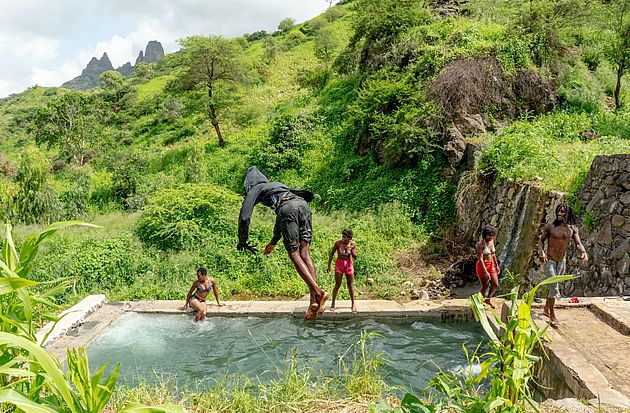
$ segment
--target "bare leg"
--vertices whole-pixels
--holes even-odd
[[[301,240],[299,250],[300,252],[300,256],[308,268],[310,274],[314,281],[317,282],[317,276],[315,268],[311,258],[310,251],[310,243]],[[312,304],[318,302],[316,297],[312,290],[310,292],[310,303]]]
[[[484,277],[485,278],[479,278],[481,284],[480,291],[480,292],[484,298],[487,297],[488,286],[489,284],[489,279]]]
[[[555,328],[557,328],[559,324],[559,323],[555,315],[555,298],[548,298],[547,297],[545,310],[549,313],[548,314],[550,321],[550,325]]]
[[[496,308],[490,302],[490,298],[494,296],[494,294],[498,288],[499,286],[498,278],[498,274],[490,274],[489,287],[488,293],[487,294],[487,298],[486,302],[493,308]]]
[[[196,299],[192,299],[190,302],[190,306],[195,310],[196,310],[195,318],[195,322],[203,321],[205,319],[206,315],[207,307],[205,303],[200,301]]]
[[[336,272],[335,273],[335,285],[333,291],[332,302],[331,307],[331,311],[334,311],[335,307],[335,303],[338,292],[341,286],[343,274]]]
[[[289,252],[289,256],[301,278],[302,278],[309,288],[310,294],[318,301],[310,303],[309,310],[306,315],[305,319],[310,320],[314,319],[318,312],[321,314],[325,308],[325,302],[328,298],[328,294],[318,286],[316,282],[311,275],[307,265],[302,258],[299,250]],[[315,314],[312,314],[314,310]]]
[[[355,304],[353,284],[354,280],[354,274],[347,274],[346,277],[347,284],[351,301],[351,311],[354,313],[358,312]]]

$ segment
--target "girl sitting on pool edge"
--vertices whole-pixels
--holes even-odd
[[[225,305],[219,302],[219,295],[215,280],[207,276],[207,269],[203,267],[199,267],[196,272],[197,278],[193,283],[187,295],[185,304],[178,310],[185,310],[189,304],[191,308],[196,311],[195,322],[203,321],[206,318],[207,308],[205,301],[211,289],[212,290],[218,306],[221,307]]]

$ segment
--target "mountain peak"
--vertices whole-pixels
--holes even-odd
[[[69,89],[84,90],[99,87],[100,83],[99,76],[104,72],[110,70],[115,70],[106,52],[104,52],[101,58],[92,57],[86,67],[79,76],[61,85]],[[160,41],[150,40],[147,45],[144,52],[141,49],[133,67],[129,62],[116,69],[118,71],[125,76],[129,76],[134,70],[136,65],[141,62],[153,63],[159,61],[164,57],[164,51]]]

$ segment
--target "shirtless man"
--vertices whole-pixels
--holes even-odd
[[[569,205],[561,204],[556,207],[556,218],[554,222],[545,226],[538,243],[538,247],[540,259],[547,277],[565,274],[566,267],[565,258],[566,252],[568,248],[569,241],[571,238],[580,254],[580,258],[584,263],[588,263],[588,255],[580,239],[577,227],[577,218]],[[556,298],[560,297],[559,283],[549,285],[549,291],[544,310],[543,315],[549,317],[551,326],[555,328],[559,325],[554,308]],[[547,241],[547,248],[545,253],[545,241]]]
[[[273,237],[264,250],[264,256],[271,254],[279,240],[283,238],[283,244],[297,272],[307,285],[310,292],[310,304],[304,320],[312,320],[325,311],[325,303],[328,297],[328,293],[318,286],[316,272],[310,254],[310,246],[312,238],[311,213],[308,203],[316,196],[312,193],[301,189],[290,188],[279,182],[270,182],[264,174],[254,166],[248,169],[244,183],[245,195],[239,215],[238,234],[238,250],[256,253],[257,249],[248,243],[248,237],[250,221],[255,205],[259,203],[271,208],[276,214],[276,218]]]

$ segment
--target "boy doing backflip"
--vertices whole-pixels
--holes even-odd
[[[250,221],[255,205],[259,203],[271,208],[276,214],[276,218],[273,237],[262,253],[266,256],[271,253],[281,238],[291,260],[300,276],[308,286],[310,293],[310,304],[305,316],[305,320],[313,320],[318,314],[322,314],[325,310],[325,303],[328,297],[328,293],[318,286],[316,272],[310,254],[310,247],[312,235],[311,213],[308,203],[315,197],[313,193],[305,190],[290,188],[279,182],[270,182],[264,174],[254,166],[248,169],[244,183],[245,195],[239,215],[237,250],[246,250],[256,254],[257,250],[254,246],[248,244],[248,234]]]
[[[580,239],[577,227],[577,218],[571,207],[566,204],[559,204],[555,210],[556,218],[553,222],[545,226],[538,243],[539,256],[545,272],[546,277],[550,277],[560,275],[565,275],[566,267],[565,257],[569,242],[571,238],[580,254],[580,258],[584,263],[588,263],[588,255]],[[549,318],[551,327],[557,328],[559,323],[556,317],[554,307],[556,298],[560,298],[560,294],[559,283],[549,285],[549,292],[547,297],[543,314]],[[545,241],[547,241],[547,247],[545,251]]]
[[[343,277],[345,274],[351,301],[351,309],[354,314],[357,310],[354,299],[354,290],[353,288],[354,274],[353,260],[357,258],[356,244],[352,239],[353,234],[349,228],[342,231],[342,239],[335,242],[329,254],[327,273],[330,273],[332,260],[336,251],[337,257],[334,268],[335,274],[335,286],[333,290],[333,294],[331,307],[331,311],[334,311],[336,298],[341,285]]]

